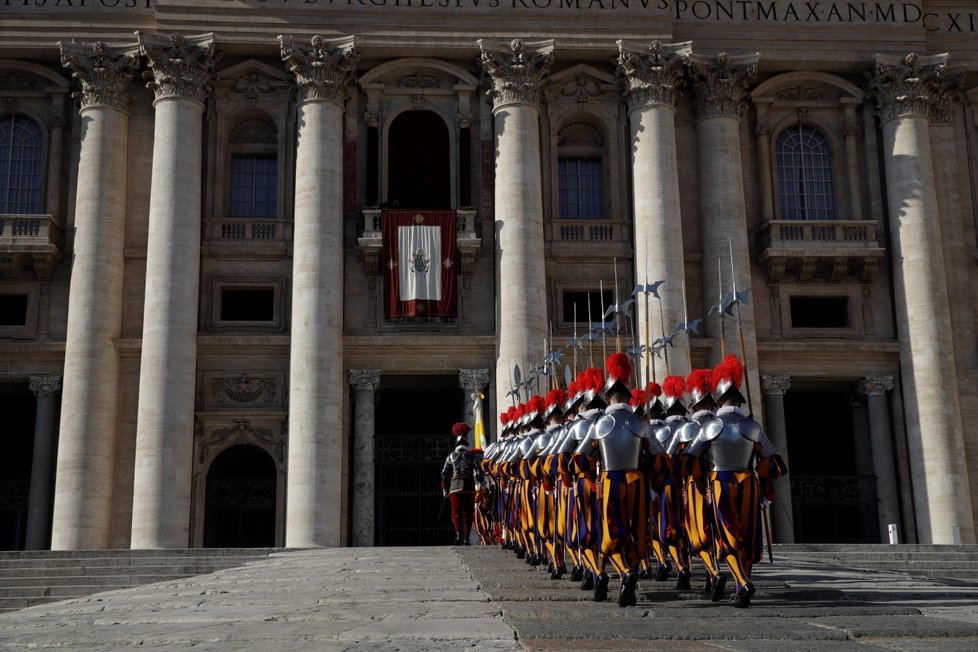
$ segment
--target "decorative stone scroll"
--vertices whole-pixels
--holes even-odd
[[[60,392],[62,379],[58,376],[31,376],[29,383],[29,389],[38,397],[46,397],[55,396]]]
[[[209,91],[208,81],[211,70],[218,57],[215,55],[213,33],[209,33],[186,38],[183,34],[161,35],[144,33],[136,31],[140,53],[148,59],[150,70],[143,72],[143,77],[150,80],[146,86],[153,91],[157,100],[173,96],[189,98],[203,103]]]
[[[932,118],[939,122],[951,120],[953,99],[960,94],[964,79],[964,70],[949,70],[947,63],[949,57],[947,53],[925,56],[910,53],[903,57],[876,53],[874,71],[864,73],[869,80],[870,95],[876,99],[878,115],[882,123],[902,115],[914,115]]]
[[[299,103],[314,100],[329,100],[343,105],[348,96],[348,87],[355,77],[359,54],[356,50],[353,36],[326,39],[316,34],[311,39],[309,48],[296,47],[294,37],[290,37],[288,45],[284,36],[278,37],[282,59],[289,71],[295,75]]]
[[[219,378],[214,381],[213,388],[215,401],[220,405],[230,402],[239,404],[258,403],[275,403],[278,393],[278,381],[274,378],[253,378],[245,375],[233,378]]]
[[[471,390],[481,390],[489,384],[490,378],[490,370],[486,368],[481,369],[459,369],[459,385],[462,389]]]
[[[690,55],[689,68],[696,93],[696,110],[699,118],[724,115],[738,117],[745,107],[748,98],[747,85],[756,77],[759,54],[755,54],[732,56],[722,52],[714,58],[694,53]]]
[[[554,58],[552,40],[528,43],[524,43],[521,39],[513,39],[509,44],[508,51],[493,49],[489,43],[481,39],[477,41],[481,51],[479,62],[491,81],[491,87],[487,94],[492,98],[495,109],[510,103],[521,103],[536,106],[540,104],[543,79],[548,73]]]
[[[380,376],[380,371],[377,369],[349,369],[348,380],[355,390],[367,389],[372,390],[376,390],[379,384]]]
[[[624,79],[626,87],[625,93],[630,110],[648,105],[663,104],[671,107],[675,105],[681,96],[681,90],[685,83],[683,79],[684,72],[692,51],[692,42],[665,44],[655,41],[649,45],[646,53],[630,49],[624,41],[618,39],[619,55],[614,62],[617,66],[616,73]]]
[[[94,106],[106,106],[128,111],[130,99],[129,87],[138,66],[138,46],[108,47],[100,40],[88,47],[81,45],[58,43],[61,54],[61,62],[80,83],[81,91],[73,93],[71,97],[80,97],[82,109]]]
[[[765,396],[774,395],[784,395],[790,387],[791,376],[787,375],[763,375],[761,378],[762,391]]]
[[[879,396],[884,395],[894,389],[895,385],[893,376],[870,376],[862,379],[859,383],[857,389],[859,393],[868,396]]]
[[[198,420],[195,425],[195,435],[198,439],[198,464],[204,464],[208,458],[208,453],[214,448],[222,450],[234,445],[245,444],[257,445],[274,451],[274,456],[280,465],[285,462],[285,450],[287,437],[284,429],[277,434],[269,428],[251,426],[249,421],[243,420],[234,422],[231,426],[206,433]]]

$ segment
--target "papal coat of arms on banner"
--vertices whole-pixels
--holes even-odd
[[[426,256],[423,250],[419,248],[415,252],[412,259],[411,273],[427,275],[430,268],[430,258]]]

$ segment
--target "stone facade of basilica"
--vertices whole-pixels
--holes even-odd
[[[772,513],[775,541],[887,541],[892,523],[900,541],[975,543],[978,477],[978,272],[978,9],[964,0],[862,2],[765,0],[205,0],[0,1],[0,399],[10,453],[0,467],[0,546],[11,548],[151,548],[214,545],[320,546],[418,543],[440,501],[434,472],[452,421],[468,417],[481,391],[490,437],[518,366],[525,370],[597,320],[602,308],[640,283],[664,280],[659,300],[639,301],[628,344],[658,338],[686,319],[705,318],[701,333],[652,361],[656,377],[717,363],[724,351],[742,352],[735,320],[706,315],[733,283],[752,290],[741,314],[752,407],[790,464]],[[384,228],[394,211],[455,224],[441,287],[455,295],[447,312],[431,312],[434,302],[388,299],[397,260]],[[561,365],[600,363],[601,344],[565,352]]]

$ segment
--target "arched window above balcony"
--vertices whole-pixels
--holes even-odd
[[[779,207],[781,219],[813,220],[830,220],[836,217],[833,186],[831,149],[828,140],[816,128],[799,124],[782,130],[778,136],[776,143]]]
[[[37,214],[41,212],[42,165],[44,157],[42,129],[35,121],[22,115],[8,114],[0,118],[0,214]]]

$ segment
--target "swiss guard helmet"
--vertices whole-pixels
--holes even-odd
[[[690,401],[689,409],[694,412],[705,409],[709,410],[714,409],[716,405],[712,394],[711,369],[706,368],[693,370],[687,379],[686,387],[690,395],[691,403]]]
[[[742,405],[746,400],[738,387],[743,382],[744,369],[742,364],[734,353],[730,353],[713,371],[712,379],[714,387],[714,396],[716,403],[720,405],[727,401],[733,401]]]

